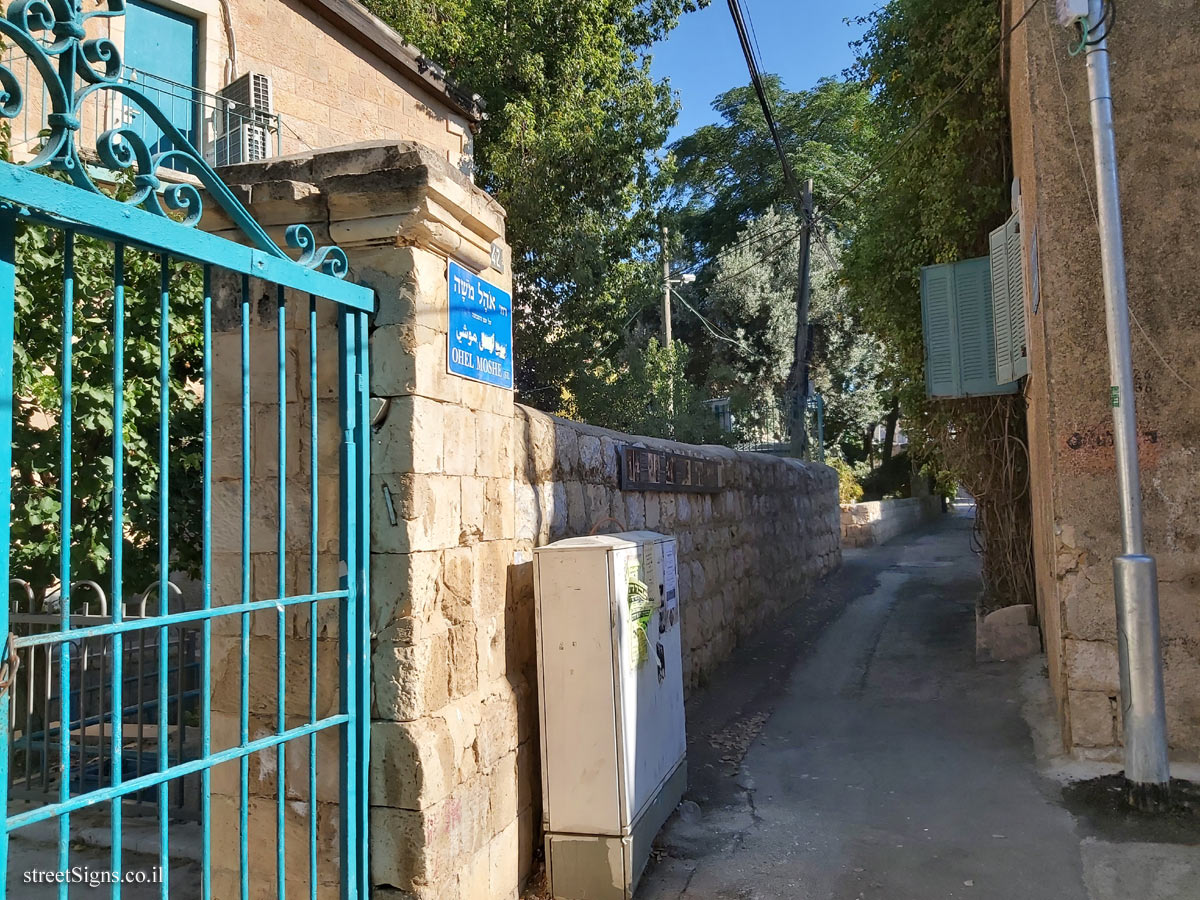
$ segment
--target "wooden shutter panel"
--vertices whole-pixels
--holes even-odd
[[[979,396],[1000,393],[997,389],[995,339],[992,300],[990,260],[986,257],[958,262],[954,268],[955,304],[957,319],[960,377],[960,393],[964,396]]]
[[[1028,374],[1027,340],[1023,241],[1021,233],[1019,215],[1014,215],[1006,225],[1006,232],[1010,326],[1010,340],[1012,364],[1012,378],[1018,378]]]
[[[925,360],[927,392],[930,397],[954,397],[959,395],[959,370],[954,302],[954,267],[950,265],[924,267],[921,278],[922,308],[925,342]]]
[[[1010,222],[991,232],[989,238],[990,268],[990,281],[992,302],[995,373],[996,384],[1005,384],[1014,380],[1011,305],[1012,300],[1009,252]]]

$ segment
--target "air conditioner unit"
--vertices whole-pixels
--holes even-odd
[[[215,117],[215,127],[218,134],[223,134],[243,124],[268,125],[273,117],[273,90],[270,78],[260,73],[251,72],[241,76],[216,93],[222,102],[218,104]]]
[[[209,161],[215,167],[219,167],[259,161],[269,157],[270,136],[267,128],[261,125],[243,124],[215,137],[209,153]]]

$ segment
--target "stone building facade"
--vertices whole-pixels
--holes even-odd
[[[1120,544],[1099,241],[1094,209],[1095,185],[1085,63],[1066,52],[1071,34],[1056,24],[1051,3],[1043,3],[1013,35],[1005,67],[1027,264],[1030,375],[1027,386],[1038,612],[1066,748],[1079,756],[1119,760],[1122,730],[1111,561]],[[1148,551],[1158,560],[1169,743],[1174,758],[1193,759],[1200,753],[1200,437],[1200,319],[1195,300],[1200,291],[1200,239],[1194,224],[1200,204],[1195,148],[1200,140],[1198,26],[1188,3],[1122,4],[1111,42],[1113,93],[1126,245],[1143,497]],[[1028,6],[1024,0],[1005,3],[1007,22],[1014,22]]]
[[[456,168],[470,176],[473,169],[474,135],[485,118],[481,99],[448,81],[440,68],[355,0],[130,0],[124,15],[92,18],[87,23],[88,37],[109,39],[121,55],[123,65],[117,78],[146,90],[150,97],[213,163],[221,163],[213,148],[223,132],[231,130],[217,93],[241,76],[255,72],[269,79],[276,122],[266,119],[265,154],[272,157],[367,140],[415,140],[435,151]],[[102,131],[122,125],[153,141],[157,133],[143,112],[113,92],[103,91],[89,99],[81,111],[82,145],[86,151]],[[4,58],[24,87],[26,110],[12,124],[12,147],[18,159],[33,152],[44,116],[43,93],[36,74],[13,47]]]

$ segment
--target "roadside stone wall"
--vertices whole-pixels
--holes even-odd
[[[516,547],[522,559],[530,558],[533,547],[594,531],[652,530],[677,538],[685,687],[690,690],[702,682],[738,643],[788,606],[807,597],[816,581],[840,564],[836,473],[825,466],[711,446],[700,447],[622,434],[557,418],[524,406],[517,406],[515,423]],[[722,469],[722,491],[715,493],[621,491],[618,454],[621,445],[644,446],[717,461]],[[518,566],[521,602],[532,602],[532,564]]]
[[[842,506],[840,514],[842,546],[847,547],[868,547],[883,543],[941,513],[941,501],[939,497],[926,496],[903,499],[864,502]]]

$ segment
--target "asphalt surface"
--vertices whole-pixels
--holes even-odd
[[[1200,900],[1200,828],[1170,844],[1140,839],[1136,828],[1115,843],[1082,826],[1064,801],[1063,784],[1047,776],[1031,736],[1029,691],[1049,690],[1038,662],[977,664],[974,652],[974,606],[980,584],[966,516],[953,516],[882,547],[847,553],[844,567],[822,584],[815,601],[799,604],[788,620],[739,652],[688,705],[690,794],[664,832],[637,894],[638,900],[927,900],[938,898],[1009,900]]]

